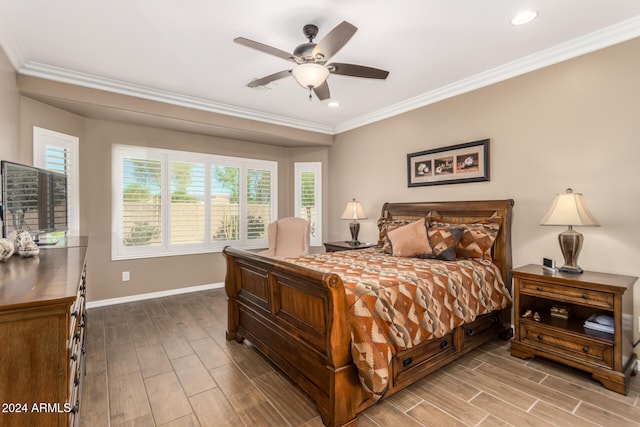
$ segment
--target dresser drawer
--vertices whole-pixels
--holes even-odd
[[[585,336],[581,336],[563,331],[555,328],[551,328],[541,324],[529,322],[520,322],[520,336],[522,342],[544,349],[568,356],[593,364],[609,368],[613,368],[613,343],[609,343],[605,341]]]
[[[558,284],[533,281],[522,279],[519,282],[519,290],[521,294],[531,295],[549,298],[559,302],[573,303],[591,307],[612,310],[613,308],[614,295],[611,293],[566,286]]]

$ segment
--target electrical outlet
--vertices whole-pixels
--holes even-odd
[[[130,279],[130,273],[129,271],[126,271],[122,272],[122,280],[123,282],[131,280]]]

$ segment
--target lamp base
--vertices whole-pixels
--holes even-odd
[[[574,267],[564,266],[559,269],[560,272],[562,272],[574,274],[579,274],[583,273],[583,269],[579,267]]]
[[[577,261],[583,242],[583,235],[573,229],[571,225],[567,230],[559,234],[558,238],[562,253],[566,262],[559,270],[563,272],[574,274],[580,274],[584,271],[578,266]]]
[[[349,227],[352,239],[348,243],[352,246],[356,246],[360,244],[360,241],[358,241],[358,235],[360,227],[360,224],[356,221],[355,220],[349,224]]]

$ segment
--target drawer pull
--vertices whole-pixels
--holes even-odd
[[[448,346],[448,342],[449,341],[445,340],[440,343],[441,350],[442,349],[443,349]]]
[[[403,366],[406,367],[412,364],[413,360],[412,357],[409,357],[403,360]]]
[[[589,352],[589,348],[587,347],[583,347],[583,349],[582,349],[584,353],[588,353]]]
[[[584,293],[581,297],[584,299],[588,299],[588,294]]]
[[[541,286],[537,286],[536,289],[538,291],[542,291],[542,287]]]
[[[543,336],[541,335],[537,335],[537,339],[540,340],[544,339],[543,338]]]
[[[473,333],[473,329],[467,329],[466,331],[466,335],[468,336],[472,336],[474,332]]]

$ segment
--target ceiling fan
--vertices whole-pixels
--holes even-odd
[[[248,82],[248,87],[264,86],[273,81],[292,75],[301,86],[309,90],[309,96],[311,100],[311,90],[315,93],[319,100],[324,100],[330,98],[330,92],[326,79],[332,74],[375,79],[386,79],[389,72],[381,69],[345,63],[327,63],[350,39],[357,32],[357,27],[344,20],[332,30],[318,43],[313,42],[318,33],[318,26],[311,24],[303,26],[303,32],[308,41],[296,47],[292,54],[258,42],[241,37],[234,38],[234,42],[289,61],[297,64],[291,69],[285,70]]]

